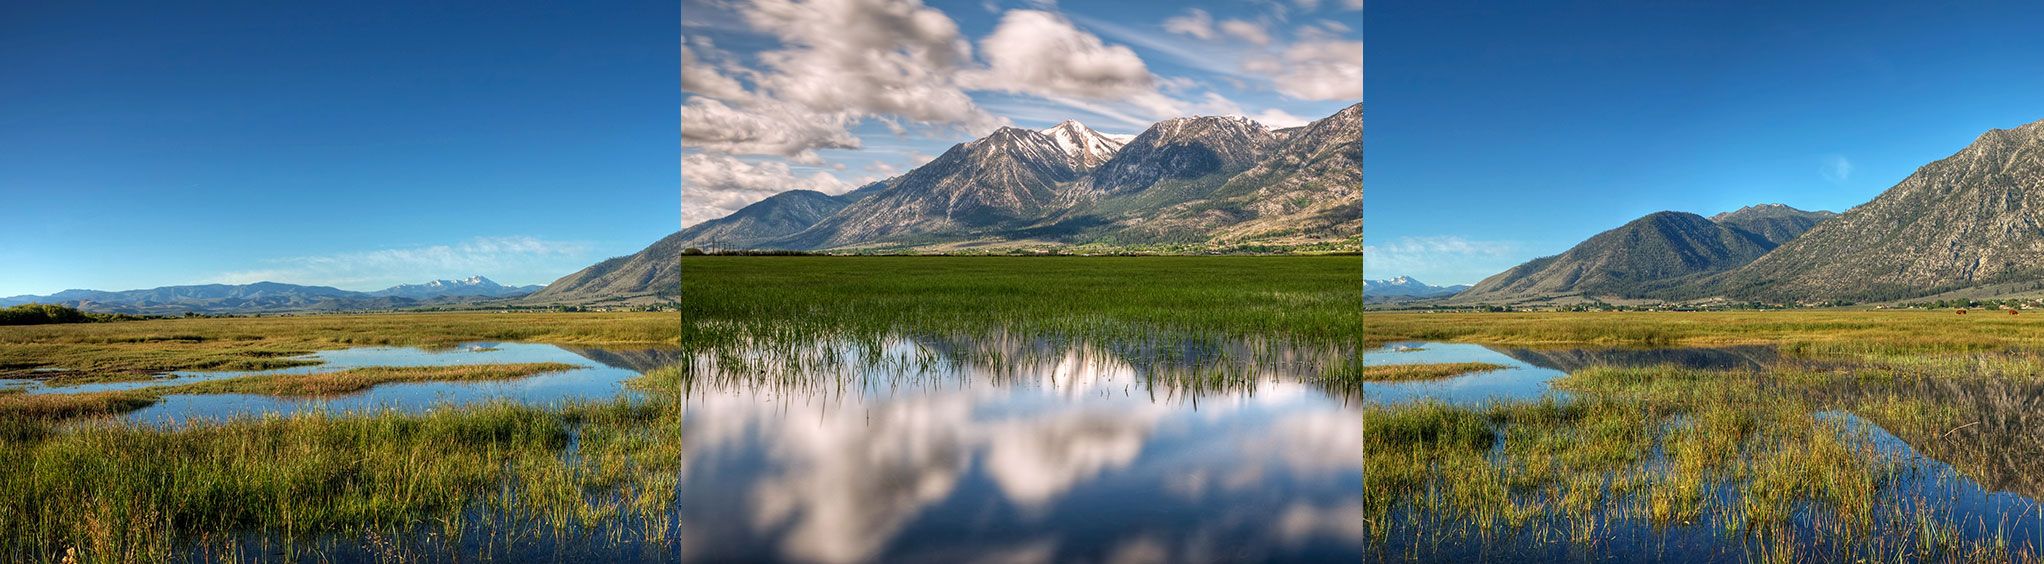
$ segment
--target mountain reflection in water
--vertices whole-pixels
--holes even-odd
[[[1362,556],[1360,414],[1356,403],[1313,382],[1318,369],[1341,352],[1311,353],[1263,344],[1113,348],[1018,339],[960,341],[894,339],[875,347],[812,347],[757,355],[700,355],[688,367],[681,504],[685,561],[1068,561],[1357,560]],[[1189,372],[1231,374],[1225,385],[1168,377]],[[800,368],[776,374],[762,366]]]

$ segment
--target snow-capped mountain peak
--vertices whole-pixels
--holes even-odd
[[[440,279],[418,284],[403,284],[368,294],[374,296],[387,296],[417,298],[426,298],[446,296],[466,296],[499,297],[526,294],[537,290],[538,286],[514,287],[503,286],[483,276],[475,275],[462,279]]]
[[[1108,160],[1126,143],[1126,139],[1118,139],[1095,131],[1075,120],[1067,120],[1040,132],[1054,140],[1062,151],[1066,154],[1075,168],[1083,170],[1090,169]]]
[[[1398,276],[1385,280],[1364,280],[1364,293],[1367,300],[1379,300],[1393,298],[1434,298],[1451,296],[1467,289],[1469,285],[1458,285],[1443,287],[1429,285],[1407,276]]]

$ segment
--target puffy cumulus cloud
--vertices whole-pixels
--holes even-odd
[[[789,190],[804,189],[836,194],[849,190],[850,186],[828,172],[819,171],[805,176],[797,173],[786,163],[774,161],[751,162],[728,156],[696,153],[683,156],[681,169],[684,207],[683,222],[690,225],[724,216],[773,195]]]
[[[1362,96],[1363,66],[1363,42],[1331,38],[1316,38],[1293,43],[1283,48],[1276,58],[1249,58],[1244,60],[1243,66],[1245,70],[1271,77],[1274,81],[1274,86],[1280,93],[1294,98],[1312,100],[1360,100]]]
[[[1236,19],[1230,19],[1219,22],[1218,27],[1221,32],[1250,43],[1260,46],[1268,45],[1273,41],[1266,27],[1259,23]]]
[[[1092,99],[1117,99],[1154,92],[1154,79],[1142,59],[1126,46],[1105,44],[1100,38],[1077,28],[1069,21],[1053,13],[1033,10],[1014,10],[1006,13],[994,31],[980,42],[981,51],[988,64],[988,69],[963,74],[962,79],[975,88],[1026,93],[1048,96],[1062,96]]]
[[[975,132],[991,130],[1004,122],[980,109],[952,79],[955,72],[972,61],[971,46],[948,16],[915,0],[756,0],[740,9],[753,29],[776,36],[785,48],[757,54],[767,71],[758,82],[771,97],[800,104],[816,112],[851,112],[864,115],[889,115],[924,123],[958,125]]]
[[[1216,38],[1216,33],[1211,15],[1204,10],[1197,8],[1191,8],[1184,14],[1166,19],[1162,25],[1166,31],[1205,40]]]
[[[682,146],[733,154],[785,156],[804,163],[820,162],[813,151],[817,149],[855,149],[861,146],[860,140],[846,129],[848,118],[843,114],[822,114],[780,101],[754,98],[744,102],[742,107],[733,107],[717,100],[704,97],[691,97],[681,106]]]
[[[731,6],[744,26],[779,39],[779,48],[755,53],[757,68],[747,68],[698,36],[683,46],[683,89],[695,95],[682,106],[683,146],[722,154],[782,156],[803,164],[821,164],[817,149],[860,149],[861,141],[850,129],[866,120],[877,120],[896,134],[906,134],[906,121],[982,134],[1008,122],[981,110],[952,77],[973,62],[970,44],[948,16],[915,0],[755,0]]]

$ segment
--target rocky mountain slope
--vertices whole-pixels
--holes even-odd
[[[974,231],[1010,225],[1046,214],[1057,200],[1061,184],[1081,178],[1077,162],[1052,137],[1038,131],[1005,127],[986,137],[955,146],[934,160],[892,180],[886,188],[880,189],[806,229],[765,245],[774,248],[811,249],[911,244],[948,238],[970,237]]]
[[[1724,271],[1746,264],[1776,247],[1764,236],[1686,212],[1657,212],[1597,235],[1558,255],[1536,259],[1484,280],[1449,301],[1464,303],[1491,303],[1566,296],[1633,296],[1663,287],[1666,283],[1690,276]]]
[[[1992,129],[1952,156],[1924,166],[1873,200],[1823,222],[1755,262],[1687,289],[1686,297],[1721,295],[1735,298],[1790,301],[1836,300],[1875,301],[1916,297],[2017,280],[2044,278],[2044,120],[2008,130]]]
[[[727,216],[688,227],[680,232],[679,243],[684,246],[707,249],[752,248],[806,229],[869,193],[871,188],[882,187],[885,183],[876,183],[866,188],[842,195],[834,196],[810,190],[792,190],[780,193],[749,205]]]
[[[1275,131],[1247,118],[1202,116],[1165,120],[1124,141],[1070,120],[1041,131],[1005,127],[986,137],[957,145],[932,161],[905,174],[865,188],[833,212],[821,195],[775,196],[729,216],[691,227],[685,245],[704,246],[713,238],[725,249],[862,250],[940,250],[1086,244],[1114,246],[1163,245],[1298,245],[1350,240],[1360,233],[1360,104],[1305,126]],[[759,221],[771,215],[783,221]]]
[[[521,303],[532,305],[633,305],[664,302],[677,298],[680,291],[680,256],[686,247],[682,232],[677,232],[632,255],[608,259],[552,282],[543,289],[524,298]]]
[[[1710,218],[1714,222],[1742,229],[1761,236],[1775,245],[1779,245],[1797,237],[1806,232],[1819,222],[1839,215],[1829,211],[1805,211],[1782,204],[1759,204],[1715,215]]]

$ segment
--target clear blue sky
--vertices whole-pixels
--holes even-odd
[[[831,0],[806,3],[798,10],[779,0],[683,0],[684,72],[682,83],[684,221],[690,224],[723,216],[786,189],[803,188],[838,193],[918,167],[949,148],[1005,125],[1041,129],[1071,118],[1107,134],[1135,134],[1162,119],[1195,115],[1241,115],[1277,128],[1299,125],[1357,103],[1361,96],[1363,0],[1104,2],[1030,0]]]
[[[1713,214],[1764,201],[1838,212],[1867,201],[1930,161],[1949,156],[1990,128],[2013,128],[2044,116],[2044,1],[1963,2],[1494,2],[1374,0],[1366,8],[1365,238],[1369,278],[1409,275],[1431,284],[1472,283],[1528,259],[1555,254],[1596,233],[1659,209]]]
[[[679,209],[676,124],[679,6],[672,0],[587,5],[553,2],[7,2],[0,10],[0,222],[0,296],[84,288],[115,290],[175,284],[269,280],[362,289],[481,273],[506,284],[545,283],[605,257],[633,252],[677,229]]]

